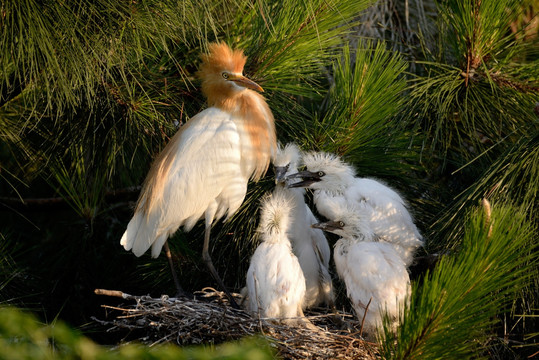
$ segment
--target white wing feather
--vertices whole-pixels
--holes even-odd
[[[306,286],[306,292],[304,306],[307,308],[320,305],[321,303],[325,303],[329,305],[333,304],[334,298],[332,281],[329,272],[330,249],[326,238],[322,230],[312,228],[311,225],[319,222],[305,202],[303,189],[289,189],[281,187],[277,187],[273,192],[284,192],[288,198],[292,200],[294,205],[294,210],[291,214],[289,236],[293,251],[297,257],[305,278]]]
[[[230,115],[216,108],[208,108],[191,119],[189,126],[180,136],[177,152],[163,188],[162,200],[158,206],[154,206],[147,215],[141,211],[136,212],[122,238],[121,243],[126,250],[132,250],[136,256],[141,256],[152,245],[152,256],[157,258],[166,239],[183,225],[188,232],[201,217],[209,206],[214,203],[215,214],[211,214],[214,220],[221,218],[227,211],[231,216],[241,204],[245,195],[248,178],[241,170],[241,159],[240,138],[237,127]]]
[[[338,274],[346,284],[347,292],[353,306],[359,318],[362,319],[367,305],[371,301],[365,317],[365,325],[371,329],[379,327],[382,322],[382,315],[385,310],[390,317],[396,320],[399,313],[399,307],[403,306],[405,300],[410,291],[410,283],[409,276],[404,263],[390,244],[371,242],[348,243],[342,239],[337,242],[334,256]]]
[[[401,196],[391,188],[376,180],[365,178],[355,178],[353,182],[342,195],[336,195],[323,191],[316,191],[314,198],[317,209],[321,214],[330,219],[336,219],[335,210],[348,204],[361,206],[368,217],[368,223],[373,233],[383,241],[394,244],[396,250],[408,266],[412,263],[415,251],[423,244],[422,238]]]

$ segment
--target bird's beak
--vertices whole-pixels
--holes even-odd
[[[340,226],[339,221],[327,221],[329,222],[324,222],[316,223],[311,225],[312,228],[320,229],[327,232],[333,232],[336,230],[342,230],[342,226]]]
[[[287,179],[285,176],[287,171],[287,167],[285,166],[281,167],[276,167],[274,168],[275,176],[275,183],[277,184],[281,183],[284,183]]]
[[[310,186],[312,184],[321,181],[321,177],[315,172],[310,172],[312,171],[305,170],[288,176],[287,179],[300,178],[302,178],[303,181],[298,182],[294,183],[288,185],[289,188],[303,187],[306,188]]]
[[[251,80],[244,76],[235,74],[229,74],[229,78],[228,79],[229,81],[233,81],[238,85],[244,87],[261,92],[264,92],[263,88],[255,82]]]

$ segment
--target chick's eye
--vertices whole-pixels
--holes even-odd
[[[227,72],[223,72],[222,75],[222,76],[224,79],[228,79],[229,78],[229,74]]]
[[[319,177],[322,177],[326,174],[322,171],[320,171],[317,173]]]
[[[340,227],[344,227],[345,225],[345,223],[341,221],[339,221],[339,225]]]

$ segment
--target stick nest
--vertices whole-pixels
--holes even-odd
[[[102,305],[105,309],[112,310],[113,320],[93,320],[108,327],[108,332],[124,331],[137,341],[151,346],[156,344],[172,342],[182,346],[186,345],[208,343],[215,344],[252,335],[260,335],[268,339],[280,357],[288,359],[375,359],[376,345],[361,338],[361,325],[352,315],[341,312],[337,315],[328,313],[327,309],[314,310],[306,313],[306,317],[318,328],[293,327],[267,319],[255,318],[245,311],[232,308],[224,294],[211,288],[206,288],[195,293],[193,298],[172,298],[165,295],[160,298],[153,298],[149,296],[133,296],[120,291],[96,289],[96,294],[118,297],[133,302],[129,304],[116,306]],[[233,295],[241,302],[239,293]]]

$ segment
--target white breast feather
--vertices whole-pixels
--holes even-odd
[[[380,328],[382,323],[382,315],[384,311],[397,323],[400,308],[402,308],[405,300],[410,291],[410,282],[408,273],[402,260],[389,244],[370,242],[358,242],[345,245],[346,240],[340,239],[337,244],[334,256],[338,274],[345,283],[350,300],[359,319],[363,318],[367,304],[371,301],[368,308],[365,319],[365,324],[367,331],[373,331]],[[348,247],[346,251],[339,251],[344,247]]]

